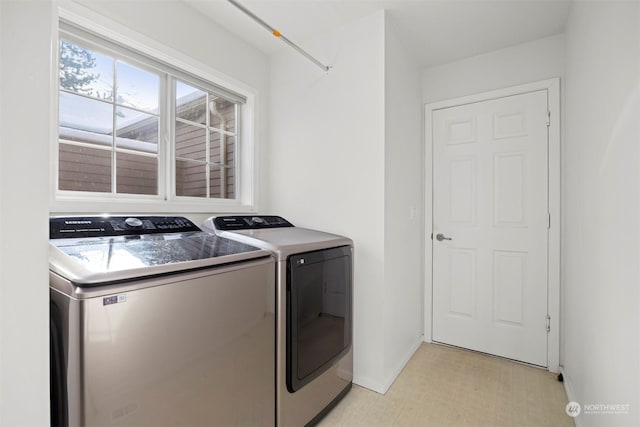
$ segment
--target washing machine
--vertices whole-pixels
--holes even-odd
[[[276,259],[276,426],[297,427],[315,424],[348,393],[352,385],[353,371],[352,337],[353,271],[353,242],[348,237],[297,227],[279,216],[218,216],[207,219],[202,225],[203,229],[216,235],[270,251]]]
[[[275,260],[270,252],[244,243],[203,232],[188,219],[180,217],[63,217],[50,219],[51,417],[53,426],[274,426],[275,406],[273,366],[275,362]]]

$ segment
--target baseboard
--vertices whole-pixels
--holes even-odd
[[[399,375],[413,355],[423,342],[423,337],[420,337],[410,348],[392,372],[387,376],[386,380],[382,382],[374,380],[370,378],[354,374],[353,383],[378,393],[381,394],[385,394]]]
[[[384,385],[384,394],[386,393],[393,383],[397,378],[408,362],[423,342],[422,336],[418,338],[418,339],[408,350],[395,368],[387,378],[383,385]]]
[[[574,393],[572,387],[570,378],[565,371],[563,366],[559,366],[559,371],[563,378],[563,385],[569,402],[575,402],[577,401]],[[576,427],[582,427],[582,421],[579,416],[574,418],[573,419],[574,423]]]
[[[379,382],[367,377],[356,375],[354,374],[353,383],[359,386],[363,387],[380,394],[384,394],[385,392],[383,385]]]

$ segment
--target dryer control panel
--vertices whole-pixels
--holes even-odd
[[[244,216],[218,216],[213,219],[213,223],[216,230],[223,231],[255,229],[293,227],[295,226],[283,218],[278,216],[253,216],[248,215]]]

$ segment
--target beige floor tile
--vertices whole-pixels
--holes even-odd
[[[355,385],[343,400],[319,423],[319,427],[386,426],[460,426],[531,427],[544,426],[555,427],[574,426],[573,419],[567,416],[564,409],[568,401],[562,384],[556,381],[556,376],[545,370],[511,361],[474,352],[435,344],[423,344],[418,350],[386,394],[382,395]]]

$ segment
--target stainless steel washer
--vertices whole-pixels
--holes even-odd
[[[296,227],[279,216],[222,216],[207,219],[202,226],[205,231],[211,231],[217,235],[271,251],[277,258],[276,340],[276,425],[281,426],[302,426],[316,424],[351,388],[353,375],[352,336],[352,260],[353,242],[347,237]]]
[[[275,261],[269,252],[246,244],[205,233],[184,217],[71,217],[50,219],[51,368],[52,425],[87,426],[272,426],[275,421],[274,377],[275,303]]]

